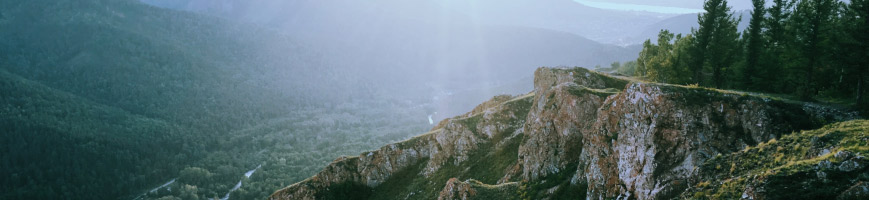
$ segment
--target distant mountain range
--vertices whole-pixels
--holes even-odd
[[[281,1],[193,1],[144,0],[151,4],[176,9],[197,12],[243,22],[251,22],[276,30],[317,49],[326,58],[340,66],[354,66],[356,74],[372,77],[376,86],[391,87],[398,83],[408,83],[392,89],[400,94],[416,93],[430,91],[424,95],[501,85],[514,85],[523,87],[505,90],[513,94],[528,90],[527,84],[515,84],[503,80],[519,80],[539,66],[581,66],[590,68],[596,65],[606,66],[615,61],[633,60],[639,51],[639,46],[621,47],[584,38],[590,36],[605,36],[626,37],[641,30],[636,28],[657,21],[657,17],[639,13],[610,11],[592,8],[567,0],[527,1],[522,0],[502,1],[475,1],[471,4],[464,1],[409,1],[391,0],[361,1],[346,0],[328,1],[303,0]],[[457,102],[478,102],[498,93],[485,93],[471,99],[462,99]],[[448,113],[445,117],[470,108],[472,103]]]

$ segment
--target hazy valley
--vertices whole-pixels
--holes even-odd
[[[574,199],[585,197],[589,199],[806,199],[818,198],[861,199],[868,196],[869,169],[865,90],[866,64],[866,1],[805,0],[760,2],[765,14],[757,16],[750,2],[704,1],[705,6],[686,1],[648,5],[680,7],[697,6],[704,14],[604,9],[569,0],[474,0],[368,0],[237,0],[0,0],[0,176],[0,199]]]

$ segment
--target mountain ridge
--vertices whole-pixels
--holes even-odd
[[[445,120],[426,134],[352,157],[340,157],[315,176],[275,192],[269,199],[327,199],[347,197],[362,199],[379,199],[385,196],[413,199],[484,199],[496,196],[511,199],[548,199],[564,197],[658,199],[676,198],[698,181],[696,168],[717,155],[733,153],[797,131],[817,128],[829,122],[846,121],[859,117],[855,112],[775,99],[743,93],[694,87],[644,82],[605,75],[579,68],[569,69],[540,68],[535,73],[535,89],[533,94],[509,98],[495,97],[467,114]],[[842,192],[844,186],[829,192]]]

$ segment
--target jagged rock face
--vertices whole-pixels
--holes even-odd
[[[442,165],[447,164],[457,165],[462,162],[466,161],[471,151],[475,150],[478,144],[491,136],[487,135],[479,135],[470,130],[477,127],[466,127],[466,125],[461,123],[448,123],[440,134],[435,134],[433,142],[428,144],[433,152],[430,161],[427,165],[426,169],[422,175],[429,176],[439,169]],[[452,161],[451,164],[447,162]]]
[[[588,196],[592,198],[626,197],[641,199],[669,199],[678,195],[687,187],[688,179],[696,174],[695,168],[711,157],[720,154],[728,154],[776,137],[780,134],[812,126],[814,122],[805,117],[800,120],[793,116],[810,116],[800,106],[769,102],[765,99],[736,94],[731,94],[705,89],[653,84],[635,83],[630,85],[620,94],[608,98],[601,109],[592,134],[586,135],[584,158],[588,159],[588,166],[584,169],[589,185]]]
[[[357,171],[352,171],[348,173],[357,173],[362,177],[363,183],[369,187],[375,187],[388,179],[395,172],[406,167],[411,164],[416,162],[422,158],[431,156],[431,148],[425,148],[425,146],[417,146],[422,144],[403,145],[410,148],[402,148],[395,144],[391,144],[374,152],[363,154],[358,157],[359,163],[359,167]],[[343,180],[334,180],[333,182],[340,182]]]
[[[329,193],[330,187],[337,185],[361,186],[363,190],[375,188],[391,178],[393,174],[419,162],[426,161],[425,167],[417,175],[421,177],[429,177],[443,167],[449,165],[457,166],[467,161],[471,153],[477,151],[480,145],[489,143],[498,134],[506,134],[510,135],[521,134],[521,129],[527,110],[523,112],[522,108],[504,105],[506,101],[502,96],[481,105],[480,111],[468,113],[470,116],[453,118],[443,124],[441,128],[403,142],[387,145],[375,151],[362,153],[357,157],[343,157],[335,160],[313,177],[278,191],[272,195],[269,199],[320,199]],[[530,101],[531,96],[524,96],[513,99],[506,99],[512,101]],[[511,137],[502,135],[500,137]]]
[[[597,116],[597,111],[605,98],[591,93],[574,94],[570,90],[577,87],[598,88],[606,88],[607,84],[600,76],[584,70],[567,71],[544,68],[540,68],[535,73],[535,98],[526,120],[525,133],[528,139],[520,146],[519,157],[523,172],[522,177],[527,180],[536,180],[540,177],[555,173],[561,170],[574,170],[567,167],[578,162],[582,146],[583,135],[590,134],[591,128]]]
[[[856,114],[818,105],[784,101],[732,92],[664,84],[633,82],[588,71],[584,69],[558,69],[540,68],[535,73],[535,88],[534,93],[517,98],[498,96],[461,116],[442,121],[429,133],[350,158],[339,158],[315,176],[274,193],[270,199],[313,199],[335,192],[332,188],[358,188],[362,191],[377,191],[381,185],[398,185],[404,198],[425,199],[509,199],[522,198],[549,199],[581,197],[584,192],[587,199],[659,199],[686,198],[685,191],[693,191],[699,176],[711,180],[724,179],[723,175],[710,176],[698,169],[721,155],[728,155],[795,131],[816,128],[826,123],[857,118]],[[842,157],[858,161],[836,160],[836,169],[850,173],[868,170],[869,163],[859,155]],[[744,193],[749,197],[769,197],[768,191],[778,188],[769,185],[771,181],[757,181]],[[844,199],[866,196],[866,183],[842,182],[850,187],[847,191],[837,186]],[[405,182],[391,181],[398,172],[415,183],[422,182],[427,191],[402,187]],[[867,145],[865,137],[855,151],[864,151]],[[449,176],[486,181],[460,181]],[[785,175],[786,180],[796,179],[803,180]]]
[[[404,142],[399,144],[390,144],[375,151],[363,153],[358,157],[343,157],[334,161],[312,178],[295,184],[272,195],[271,199],[318,199],[326,189],[335,184],[345,184],[362,185],[373,188],[387,180],[395,173],[425,158],[430,161],[425,170],[423,175],[432,173],[450,158],[457,160],[465,159],[468,151],[472,151],[480,138],[459,124],[449,123],[446,127]]]

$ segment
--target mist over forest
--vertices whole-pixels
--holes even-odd
[[[266,199],[278,190],[314,175],[339,156],[355,155],[428,132],[443,120],[467,114],[479,104],[498,95],[523,96],[535,90],[535,70],[541,67],[579,67],[640,80],[760,92],[775,92],[783,87],[766,88],[756,81],[752,87],[730,79],[723,85],[698,80],[708,79],[673,68],[681,38],[699,32],[701,13],[676,13],[650,10],[604,9],[569,0],[69,0],[0,0],[0,177],[0,199]],[[817,86],[811,99],[849,99],[866,89],[846,86],[865,76],[826,70],[822,80],[844,79],[840,86]],[[730,2],[734,34],[751,31],[752,1],[736,0]],[[703,1],[607,1],[605,2],[703,10]],[[830,102],[862,106],[863,99]],[[674,54],[647,54],[664,46]],[[773,76],[774,72],[757,72],[757,79]],[[788,84],[800,81],[796,78],[769,84]],[[646,58],[661,62],[651,64],[639,62]],[[796,91],[782,90],[797,97]]]

